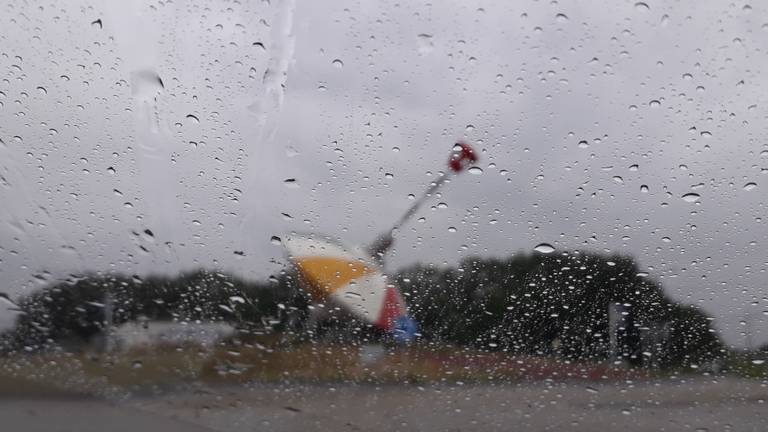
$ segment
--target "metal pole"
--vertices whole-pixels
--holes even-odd
[[[459,142],[454,145],[453,152],[448,162],[448,171],[444,173],[434,182],[430,186],[421,197],[414,202],[399,219],[391,229],[377,237],[377,238],[367,249],[370,255],[380,262],[393,242],[393,231],[397,230],[413,216],[424,202],[433,195],[448,179],[451,173],[458,173],[462,171],[470,164],[476,162],[478,159],[474,151],[469,145]]]
[[[113,309],[114,307],[112,294],[110,288],[107,288],[105,292],[104,307],[104,316],[105,324],[104,333],[105,337],[104,344],[104,351],[108,353],[113,351],[114,347],[113,332]]]

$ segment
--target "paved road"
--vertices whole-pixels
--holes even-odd
[[[412,386],[299,385],[235,387],[169,394],[160,397],[138,396],[115,404],[92,398],[64,395],[11,397],[6,389],[6,396],[0,397],[0,430],[32,432],[39,431],[171,431],[199,432],[206,431],[286,431],[303,430],[382,431],[439,430],[444,431],[545,430],[605,431],[768,431],[768,385],[759,381],[697,378],[685,381],[598,385],[583,383],[558,384],[542,383],[513,386],[466,385]]]
[[[413,430],[467,431],[520,430],[618,431],[768,431],[768,386],[757,381],[726,379],[717,381],[698,379],[692,381],[642,383],[637,385],[551,384],[543,383],[515,386],[440,386],[420,387],[386,386],[379,388],[369,386],[277,386],[223,391],[210,395],[171,396],[135,401],[133,405],[149,412],[172,414],[219,431],[274,430],[406,431]]]
[[[211,432],[210,428],[179,419],[174,419],[164,415],[158,415],[121,405],[113,405],[99,400],[84,398],[44,398],[0,399],[0,430],[10,432],[141,432],[155,431],[176,432]]]

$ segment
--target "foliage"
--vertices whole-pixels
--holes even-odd
[[[421,338],[432,343],[461,345],[489,351],[503,351],[516,354],[557,356],[566,359],[600,361],[613,358],[636,365],[644,364],[656,367],[672,367],[702,364],[721,356],[725,351],[707,316],[699,309],[678,304],[667,297],[659,284],[639,273],[636,263],[630,257],[601,255],[590,253],[564,253],[557,255],[531,254],[516,255],[505,259],[467,258],[457,268],[417,265],[400,272],[396,278],[421,329]],[[16,349],[32,350],[69,341],[82,344],[102,332],[107,321],[105,310],[113,310],[112,323],[117,324],[138,319],[225,321],[257,332],[293,329],[306,320],[308,301],[289,272],[265,282],[252,282],[218,272],[199,270],[172,277],[154,276],[146,278],[94,274],[62,282],[25,297],[18,303],[23,312],[11,337],[10,345]],[[364,326],[346,326],[348,337],[369,339],[378,335]],[[615,339],[611,340],[609,309],[623,315]]]
[[[34,293],[21,299],[18,304],[22,312],[8,343],[14,349],[33,350],[64,342],[83,344],[102,332],[108,321],[107,310],[112,310],[111,322],[116,325],[144,317],[151,320],[208,321],[226,321],[242,327],[265,326],[278,330],[284,324],[288,309],[305,309],[307,302],[301,293],[293,287],[291,276],[285,275],[260,283],[250,282],[219,272],[199,270],[172,277],[156,276],[146,278],[94,274],[68,280]]]
[[[418,265],[402,271],[397,280],[411,304],[411,311],[421,325],[424,338],[458,344],[523,354],[558,355],[568,359],[595,360],[608,359],[612,353],[609,327],[609,307],[625,312],[624,325],[620,326],[614,349],[617,358],[636,365],[643,363],[664,367],[710,361],[724,352],[724,347],[710,326],[706,314],[692,307],[679,305],[664,295],[661,286],[640,274],[634,261],[629,257],[578,253],[559,255],[517,255],[504,260],[472,258],[464,260],[457,269]]]

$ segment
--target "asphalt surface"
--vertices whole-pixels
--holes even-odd
[[[591,383],[540,383],[498,386],[486,385],[377,386],[367,385],[255,385],[170,393],[159,396],[136,396],[117,402],[70,394],[25,394],[15,397],[12,389],[4,389],[0,398],[0,431],[41,431],[171,431],[288,431],[321,430],[360,431],[490,431],[500,430],[639,431],[768,431],[768,383],[755,380],[698,378],[671,381],[595,385]]]

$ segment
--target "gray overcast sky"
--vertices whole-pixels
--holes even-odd
[[[390,225],[443,167],[453,141],[464,138],[481,150],[483,174],[457,177],[432,204],[448,205],[424,210],[400,235],[388,266],[393,270],[417,261],[452,264],[469,255],[504,256],[547,242],[562,250],[596,250],[632,254],[675,298],[707,309],[730,343],[744,344],[743,330],[751,329],[755,343],[768,342],[767,241],[764,219],[768,166],[765,119],[768,10],[762,5],[715,1],[577,2],[440,1],[431,3],[366,1],[152,2],[141,0],[104,4],[79,1],[35,5],[3,4],[0,23],[0,289],[16,296],[73,272],[96,270],[130,273],[174,272],[200,266],[222,268],[250,278],[261,278],[282,268],[282,249],[269,238],[296,230],[328,233],[349,242],[368,242]],[[683,200],[687,193],[699,194],[698,202]],[[153,73],[163,81],[163,90],[152,80]],[[137,234],[149,228],[156,237]]]

